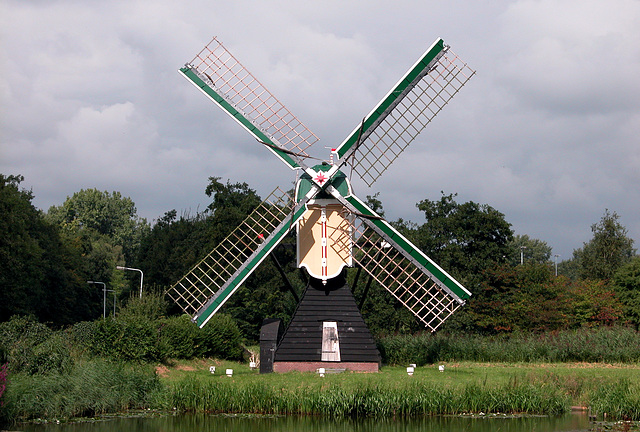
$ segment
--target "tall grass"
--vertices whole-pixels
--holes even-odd
[[[590,406],[593,412],[599,415],[606,415],[613,418],[631,420],[640,420],[640,383],[636,382],[632,383],[627,379],[623,379],[612,385],[601,386],[591,395]]]
[[[171,385],[165,401],[168,407],[174,407],[181,411],[204,412],[235,412],[282,415],[296,414],[338,417],[388,417],[445,414],[508,412],[547,414],[558,414],[564,412],[569,405],[567,396],[558,388],[513,381],[503,386],[489,387],[478,384],[470,384],[461,389],[445,387],[422,383],[409,383],[399,386],[376,383],[369,383],[351,388],[347,386],[333,385],[301,385],[297,387],[281,388],[260,382],[226,380],[206,381],[188,378]]]
[[[430,364],[442,361],[518,362],[602,362],[617,363],[640,362],[640,333],[630,328],[603,328],[583,329],[543,334],[520,334],[488,336],[457,334],[425,334],[414,336],[391,336],[379,340],[379,347],[385,364],[400,364],[415,363],[419,365]]]
[[[65,374],[51,374],[32,376],[25,373],[18,373],[10,376],[10,384],[7,388],[4,397],[5,406],[3,408],[8,419],[65,418],[126,411],[130,409],[145,408],[153,404],[162,387],[152,368],[148,366],[130,365],[102,360],[93,360],[88,362],[76,364],[70,372]]]
[[[402,368],[392,368],[379,374],[341,374],[320,378],[316,375],[300,373],[259,375],[247,371],[231,378],[212,375],[203,368],[202,375],[193,371],[183,379],[161,381],[148,366],[94,360],[75,366],[68,375],[53,374],[32,376],[25,373],[10,375],[11,383],[5,394],[5,416],[13,420],[26,420],[36,418],[64,418],[112,413],[146,408],[204,413],[246,413],[280,415],[314,415],[338,418],[385,418],[476,413],[520,413],[553,415],[565,412],[576,403],[589,406],[601,416],[606,412],[610,418],[640,419],[640,385],[631,379],[616,379],[611,375],[595,378],[589,375],[528,372],[485,373],[474,371],[454,371],[444,374],[423,369],[420,376],[408,377]]]

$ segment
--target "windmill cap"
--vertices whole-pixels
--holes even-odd
[[[347,177],[342,171],[338,170],[329,181],[325,182],[325,187],[330,184],[337,189],[340,194],[345,197],[349,196],[352,194],[350,182]],[[313,183],[311,177],[305,172],[300,177],[296,185],[296,201],[300,200],[311,190]],[[331,165],[322,163],[311,168],[317,172],[319,171],[326,172],[333,168]],[[332,196],[323,190],[316,195],[316,198],[332,198]]]

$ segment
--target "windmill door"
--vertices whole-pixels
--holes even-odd
[[[340,353],[338,331],[337,326],[337,322],[333,321],[327,321],[323,323],[322,346],[322,350],[321,361],[340,361]]]

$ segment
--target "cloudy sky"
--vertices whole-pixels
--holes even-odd
[[[490,205],[504,213],[516,232],[546,241],[563,260],[591,237],[590,227],[608,210],[617,212],[638,247],[640,235],[640,0],[616,0],[366,1],[195,1],[0,0],[0,173],[25,175],[24,187],[34,190],[36,206],[45,210],[86,187],[120,192],[135,201],[139,215],[152,221],[172,209],[193,214],[209,204],[204,192],[210,175],[248,184],[265,197],[277,185],[290,186],[295,176],[176,72],[216,35],[250,71],[321,139],[314,154],[327,158],[325,148],[339,144],[427,47],[439,36],[478,73],[371,190],[355,181],[358,196],[379,192],[389,220],[401,217],[420,223],[424,221],[414,205],[422,199],[439,199],[441,191],[458,194],[458,202],[472,201]]]

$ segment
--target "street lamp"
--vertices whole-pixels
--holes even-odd
[[[557,278],[558,274],[558,269],[557,264],[558,266],[557,260],[560,255],[556,254],[554,255],[555,259],[555,275]]]
[[[520,250],[521,254],[520,252],[521,263],[519,264],[523,265],[523,260],[524,254],[523,256],[524,249],[528,248],[525,246],[520,246]]]
[[[142,298],[143,277],[143,273],[142,270],[138,269],[120,266],[115,267],[119,270],[137,271],[140,272],[141,277],[140,286],[140,298]]]
[[[106,317],[106,295],[107,291],[113,291],[111,290],[107,290],[106,287],[106,283],[97,281],[87,281],[88,284],[99,284],[103,285],[103,319],[107,318]],[[114,317],[115,315],[115,290],[114,292]]]

